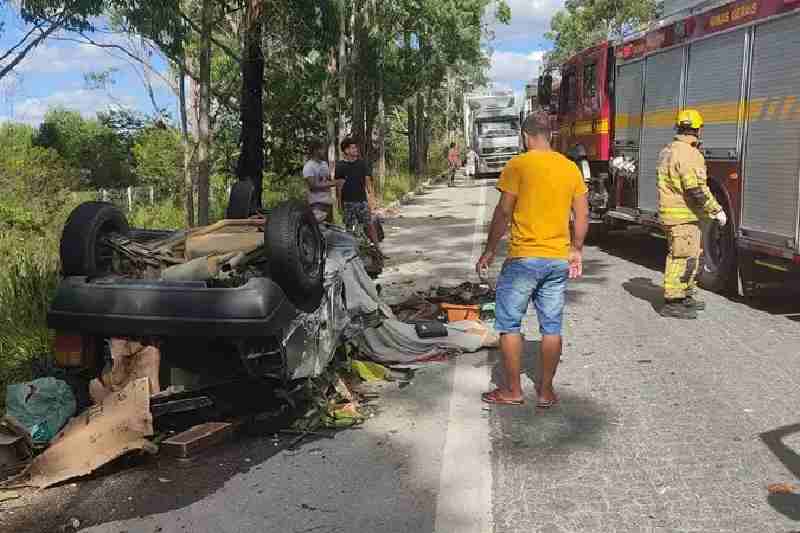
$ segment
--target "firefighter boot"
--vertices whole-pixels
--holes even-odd
[[[697,309],[688,306],[683,298],[679,300],[667,300],[664,306],[659,313],[663,317],[675,318],[682,319],[697,319]]]
[[[684,301],[684,305],[697,311],[703,311],[706,309],[706,305],[705,301],[698,299],[693,295],[688,295]]]

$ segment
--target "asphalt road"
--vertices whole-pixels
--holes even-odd
[[[704,292],[709,307],[696,322],[684,322],[658,317],[663,242],[627,231],[586,249],[585,278],[570,285],[564,359],[557,380],[563,403],[551,411],[536,412],[531,406],[487,408],[478,399],[497,372],[497,354],[484,352],[425,367],[408,386],[383,385],[376,414],[360,429],[338,433],[333,439],[310,440],[292,452],[269,435],[244,435],[187,464],[163,458],[139,462],[0,505],[0,531],[56,532],[73,517],[80,521],[82,530],[99,533],[214,532],[540,532],[684,531],[787,532],[800,530],[800,495],[770,495],[766,485],[800,478],[800,369],[800,301],[795,294],[778,293],[755,305]],[[491,183],[462,183],[457,188],[435,187],[402,209],[402,216],[386,221],[388,268],[381,280],[386,298],[397,300],[415,289],[469,280],[497,195]],[[524,382],[528,399],[532,400],[537,321],[527,318],[528,345]]]

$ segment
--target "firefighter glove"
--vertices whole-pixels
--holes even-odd
[[[722,227],[724,227],[727,223],[727,216],[724,211],[719,211],[715,216],[714,214],[713,219]]]

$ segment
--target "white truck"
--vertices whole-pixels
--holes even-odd
[[[499,175],[506,163],[521,151],[521,139],[520,130],[521,108],[516,104],[513,92],[494,92],[481,94],[476,93],[464,95],[464,126],[466,146],[475,152],[475,177],[482,178]]]

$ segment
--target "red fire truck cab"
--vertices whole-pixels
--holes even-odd
[[[608,227],[640,224],[660,228],[657,210],[656,168],[659,152],[674,136],[674,121],[679,108],[697,108],[705,119],[701,149],[706,157],[710,188],[728,214],[729,225],[704,224],[704,254],[701,281],[710,290],[735,289],[746,295],[762,280],[800,270],[800,28],[800,0],[747,0],[722,4],[718,1],[699,4],[681,15],[658,21],[647,31],[615,43],[604,43],[580,52],[559,67],[561,81],[558,102],[554,102],[550,74],[539,78],[538,103],[555,116],[559,131],[556,146],[579,164],[589,185],[592,220]]]

